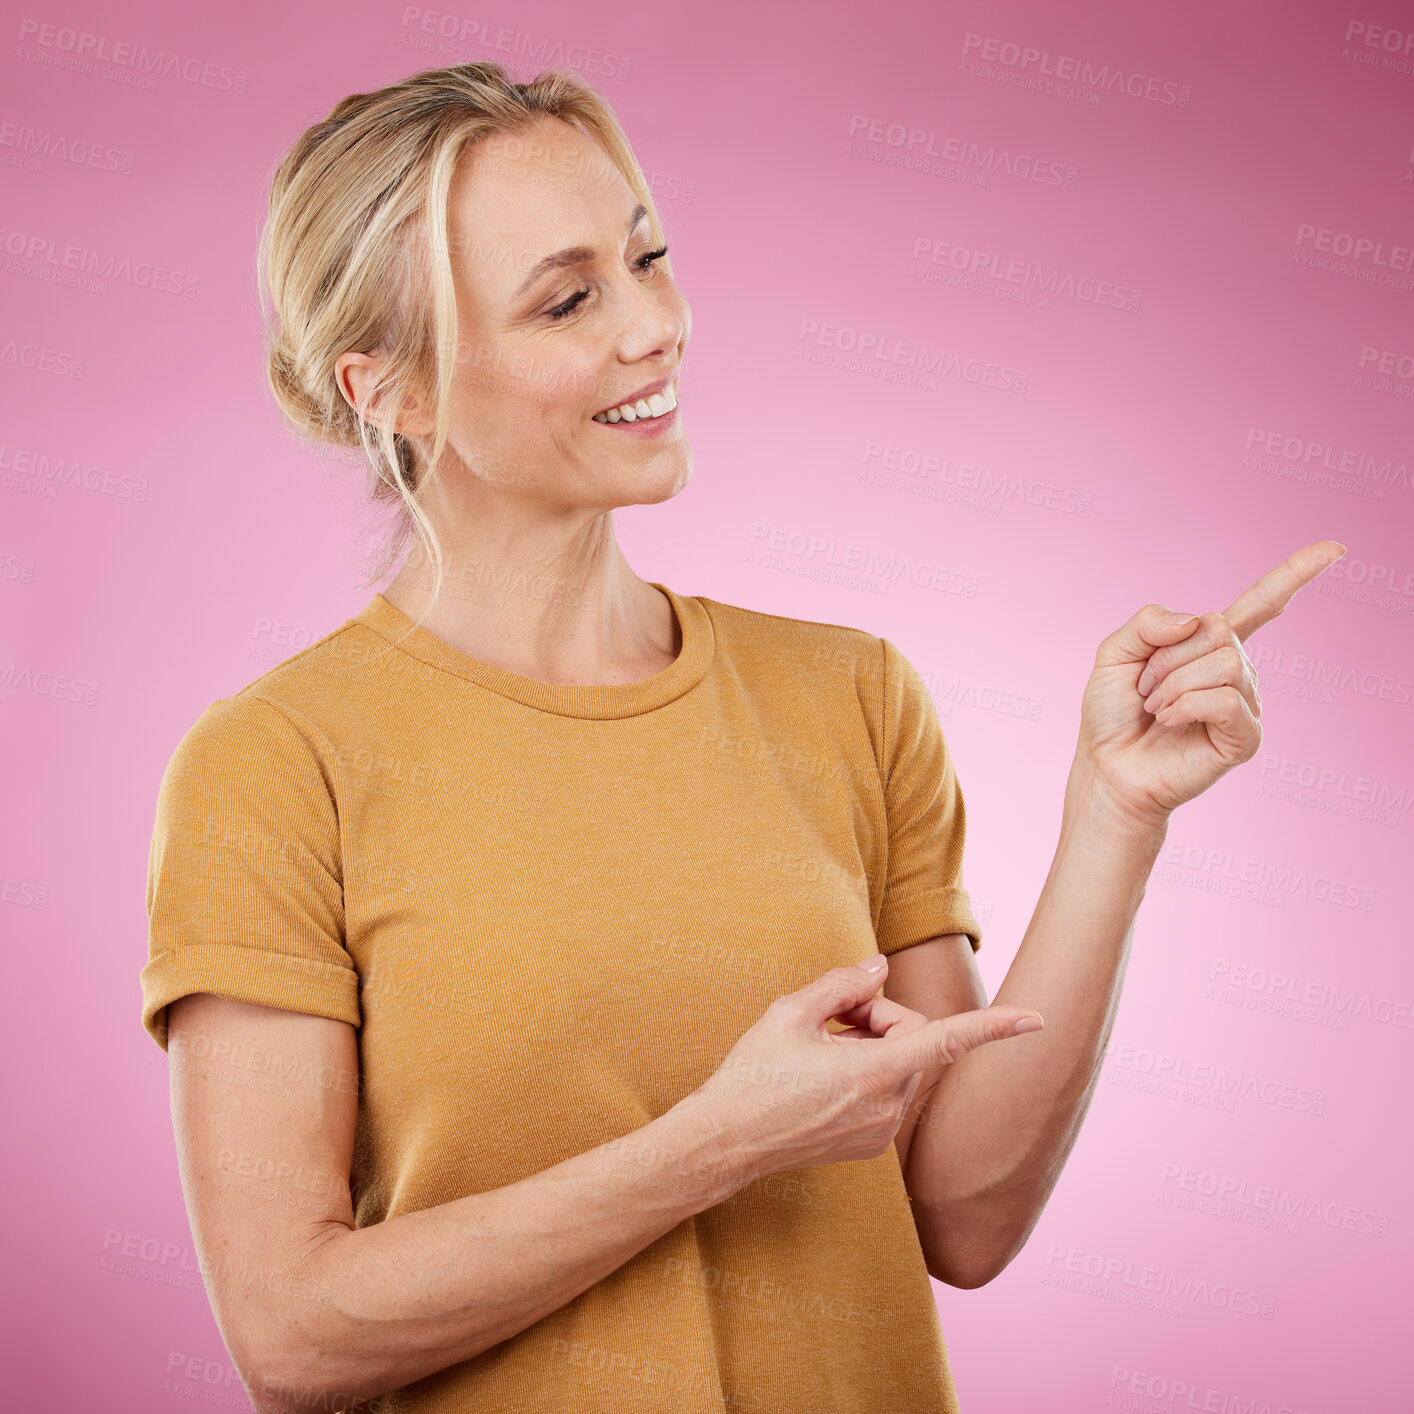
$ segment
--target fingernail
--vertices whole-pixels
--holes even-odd
[[[867,958],[858,965],[864,970],[871,973],[881,970],[886,964],[887,958],[882,954],[875,954],[872,958]]]
[[[1175,613],[1170,613],[1165,615],[1161,621],[1166,625],[1179,626],[1183,626],[1194,621],[1198,616],[1190,614],[1186,615]]]
[[[1034,1018],[1027,1017],[1021,1019],[1015,1024],[1015,1033],[1024,1033],[1043,1029],[1043,1024],[1041,1020]]]

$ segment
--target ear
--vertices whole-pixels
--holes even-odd
[[[351,351],[340,355],[335,363],[335,378],[340,391],[351,408],[357,412],[360,399],[364,397],[383,367],[383,361],[375,355]],[[430,436],[434,430],[434,420],[429,410],[425,409],[415,398],[406,398],[403,403],[401,413],[397,416],[392,430],[397,434],[415,436]],[[379,400],[376,396],[370,412],[370,420],[378,422]]]

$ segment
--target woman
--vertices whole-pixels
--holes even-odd
[[[960,878],[966,811],[937,716],[920,676],[891,642],[852,628],[772,616],[639,580],[615,544],[612,509],[672,498],[692,471],[676,393],[691,320],[666,258],[659,219],[620,129],[600,96],[560,72],[517,86],[495,64],[475,62],[346,99],[298,140],[275,173],[261,266],[273,309],[268,371],[281,409],[304,434],[367,449],[376,496],[401,516],[383,570],[416,533],[416,548],[388,587],[346,624],[203,714],[176,750],[162,784],[151,859],[143,1024],[171,1056],[174,1118],[191,1223],[220,1329],[259,1410],[948,1411],[957,1406],[928,1278],[974,1288],[1004,1270],[1038,1219],[1089,1103],[1120,989],[1131,925],[1172,809],[1257,750],[1259,702],[1241,641],[1342,550],[1321,541],[1267,575],[1223,615],[1177,616],[1149,604],[1100,646],[1065,798],[1060,847],[1026,938],[992,1007],[972,959],[981,936]]]

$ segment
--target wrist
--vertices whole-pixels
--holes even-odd
[[[713,1206],[729,1198],[771,1169],[750,1148],[734,1119],[731,1100],[699,1087],[677,1103],[653,1124],[663,1127],[663,1144],[679,1157],[677,1167],[684,1179],[701,1198],[703,1208]]]
[[[1092,839],[1122,848],[1158,852],[1167,836],[1169,813],[1136,808],[1109,786],[1091,758],[1081,751],[1076,753],[1066,785],[1064,803],[1064,824],[1066,832],[1082,831]]]

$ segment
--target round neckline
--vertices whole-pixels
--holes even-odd
[[[587,685],[550,683],[513,673],[466,654],[425,630],[378,592],[354,619],[409,656],[527,706],[562,716],[601,720],[628,717],[651,711],[681,697],[701,680],[714,654],[715,636],[711,618],[697,597],[680,595],[662,583],[648,581],[668,598],[681,635],[681,648],[674,662],[654,675],[629,683]]]

